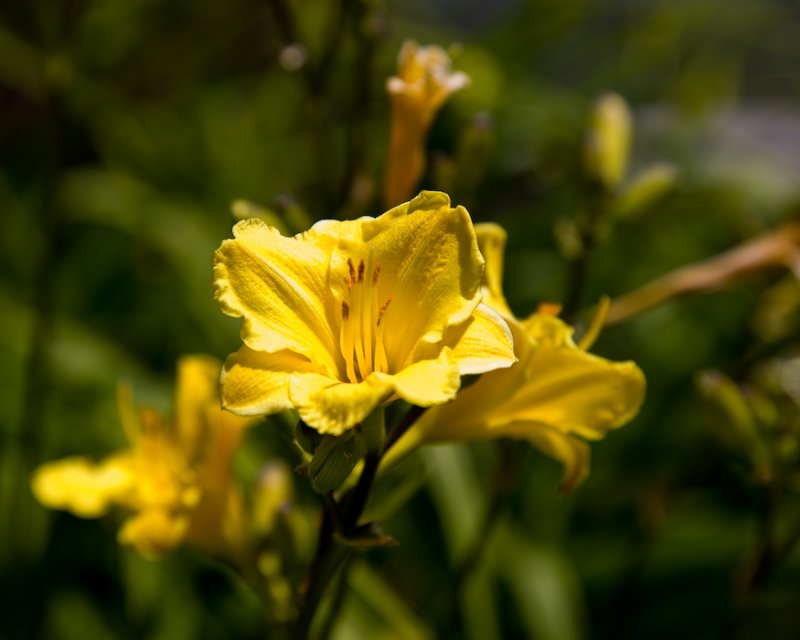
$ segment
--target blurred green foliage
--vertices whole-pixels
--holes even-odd
[[[493,220],[509,229],[505,292],[518,316],[565,296],[568,269],[559,232],[587,213],[580,151],[591,106],[598,94],[611,89],[629,100],[634,124],[631,176],[659,161],[678,168],[678,186],[643,213],[624,217],[588,254],[581,306],[624,293],[681,265],[710,256],[796,215],[800,197],[800,51],[797,4],[775,0],[720,0],[429,2],[334,1],[34,0],[0,8],[0,361],[4,372],[0,398],[0,638],[246,638],[266,635],[257,598],[229,572],[186,550],[154,565],[117,546],[114,523],[86,521],[39,507],[27,487],[30,471],[43,461],[70,454],[102,456],[121,444],[113,390],[120,378],[132,381],[139,404],[168,408],[177,356],[201,351],[222,357],[238,345],[237,323],[218,312],[211,293],[210,254],[231,231],[231,203],[244,198],[299,232],[309,219],[381,213],[377,200],[387,136],[387,102],[383,87],[402,39],[462,45],[454,66],[470,74],[473,84],[448,102],[430,133],[427,187],[444,188],[479,221]],[[481,529],[503,450],[486,444],[426,450],[404,495],[423,485],[384,525],[403,545],[356,557],[333,637],[616,638],[798,637],[800,556],[788,554],[763,584],[743,589],[761,543],[765,494],[716,435],[731,418],[712,413],[693,383],[699,369],[718,368],[738,383],[749,382],[754,362],[786,357],[799,347],[797,280],[764,275],[730,290],[668,304],[603,333],[595,351],[609,358],[636,360],[648,376],[648,398],[638,420],[593,446],[593,472],[585,485],[568,497],[557,496],[558,466],[522,446],[515,451],[516,482],[500,491],[495,526]],[[269,457],[292,455],[274,424],[253,428],[238,466],[251,477]],[[771,527],[788,537],[800,511],[795,494],[784,490]]]

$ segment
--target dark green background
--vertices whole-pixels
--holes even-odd
[[[383,88],[403,39],[464,47],[454,66],[470,74],[472,85],[449,101],[429,134],[430,169],[421,187],[444,187],[480,221],[498,221],[510,231],[505,287],[518,316],[565,295],[566,264],[553,237],[555,223],[585,211],[579,153],[591,104],[602,91],[617,90],[632,104],[636,134],[630,176],[655,161],[672,162],[681,172],[677,188],[644,216],[619,224],[592,256],[583,303],[622,294],[676,267],[712,255],[794,216],[800,198],[800,9],[795,2],[772,0],[523,1],[351,2],[312,0],[286,4],[292,24],[280,20],[282,3],[244,0],[33,0],[4,4],[0,10],[0,363],[0,638],[263,638],[257,598],[225,571],[185,549],[154,565],[115,544],[116,520],[86,521],[38,507],[27,488],[30,470],[45,461],[70,454],[104,455],[123,445],[114,402],[117,380],[132,380],[138,403],[169,409],[176,357],[199,351],[223,357],[238,346],[238,322],[221,315],[212,299],[210,255],[231,228],[230,202],[243,197],[284,215],[289,229],[302,223],[294,202],[312,219],[381,213],[378,195],[387,135],[388,104]],[[449,559],[474,506],[487,498],[498,450],[487,444],[424,456],[432,472],[411,500],[385,523],[403,545],[364,556],[394,592],[382,608],[364,597],[375,590],[355,584],[347,599],[339,637],[407,637],[394,614],[437,637],[640,638],[798,637],[800,558],[791,555],[751,599],[752,613],[742,619],[734,583],[756,548],[760,494],[739,459],[713,436],[726,422],[711,416],[693,381],[697,371],[713,367],[735,375],[743,358],[766,339],[752,324],[764,292],[782,277],[770,274],[724,292],[671,303],[604,333],[594,351],[607,357],[638,362],[648,378],[648,398],[637,420],[593,447],[593,473],[573,496],[558,496],[559,467],[533,450],[520,449],[520,473],[477,571],[476,587],[459,587]],[[288,451],[272,424],[252,432],[238,467],[246,478],[269,456]],[[309,64],[294,72],[279,62],[288,38],[304,44]],[[779,530],[794,517],[798,506],[791,491],[780,507]],[[368,197],[354,203],[346,198],[354,175]],[[783,336],[782,355],[797,346],[797,322]],[[443,470],[455,460],[472,475],[465,480]],[[311,507],[313,499],[298,481],[299,501]]]

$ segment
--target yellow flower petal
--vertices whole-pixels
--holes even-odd
[[[113,504],[121,501],[132,488],[135,480],[131,470],[130,459],[126,456],[114,456],[98,464],[81,457],[72,457],[41,465],[34,473],[32,480],[32,489],[37,499],[48,508],[67,510],[78,516],[86,518],[94,518],[105,514]]]
[[[481,304],[476,309],[464,332],[453,345],[453,355],[458,363],[459,370],[462,375],[473,374],[480,374],[493,370],[509,367],[517,361],[514,351],[514,341],[510,330],[507,324],[498,314],[485,304]]]
[[[364,225],[364,238],[382,264],[379,298],[391,296],[391,302],[383,319],[385,340],[390,373],[397,372],[416,359],[415,347],[440,342],[447,327],[467,321],[480,301],[479,288],[483,265],[469,215],[463,207],[450,208],[447,195],[424,192],[410,202],[406,211],[399,207]]]
[[[174,412],[176,436],[189,459],[194,459],[198,453],[208,429],[208,423],[206,413],[210,407],[219,407],[219,381],[221,364],[217,359],[210,356],[183,356],[178,362]]]
[[[179,544],[185,536],[189,520],[184,515],[175,515],[163,509],[148,509],[127,520],[118,533],[118,539],[120,543],[133,546],[143,556],[151,558],[157,558],[169,552]]]
[[[519,362],[508,368],[487,373],[471,386],[461,391],[455,401],[432,408],[414,425],[389,453],[383,466],[389,466],[413,449],[424,443],[473,440],[482,438],[509,437],[529,439],[546,453],[565,463],[565,489],[570,489],[583,480],[588,472],[588,448],[578,437],[592,440],[600,438],[609,430],[620,426],[633,418],[643,401],[645,384],[642,372],[631,362],[615,363],[582,351],[572,341],[572,329],[553,315],[535,314],[523,323],[509,319]]]
[[[428,407],[446,402],[453,399],[456,395],[460,386],[460,375],[457,361],[449,348],[444,348],[438,359],[419,361],[407,367],[395,375],[373,374],[385,379],[399,397],[414,405]]]
[[[243,416],[267,415],[292,408],[293,404],[289,396],[289,380],[293,372],[308,372],[323,373],[322,368],[311,363],[306,359],[288,350],[271,353],[255,351],[243,345],[239,350],[227,358],[222,374],[222,403],[225,408]]]
[[[514,317],[503,294],[502,284],[504,265],[504,252],[507,239],[507,232],[500,226],[493,223],[482,223],[474,225],[479,249],[485,260],[485,267],[483,281],[483,302],[506,318]]]
[[[291,400],[304,422],[323,434],[340,435],[363,420],[384,400],[392,394],[392,386],[385,378],[374,374],[359,384],[344,383],[332,378],[313,373],[297,373],[291,376],[289,391]]]
[[[580,350],[571,339],[572,328],[553,316],[535,314],[523,324],[537,345],[526,365],[531,379],[500,410],[495,420],[513,419],[548,424],[565,433],[574,433],[588,439],[599,439],[609,430],[623,425],[636,415],[644,398],[645,380],[641,370],[632,362],[615,363]]]
[[[332,355],[338,348],[338,337],[334,337],[330,320],[339,310],[331,296],[326,278],[332,248],[325,236],[309,232],[289,239],[256,218],[237,223],[234,228],[235,240],[225,240],[215,254],[214,265],[215,296],[222,310],[231,316],[244,318],[241,335],[244,342],[255,351],[272,352],[288,349],[306,356],[333,374],[338,370]]]

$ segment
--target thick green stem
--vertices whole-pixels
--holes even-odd
[[[413,406],[384,439],[384,409],[377,409],[363,425],[368,450],[357,485],[337,502],[331,494],[324,498],[324,512],[317,549],[306,579],[306,589],[298,617],[292,631],[292,638],[303,640],[308,638],[314,616],[325,593],[335,576],[352,552],[352,547],[337,543],[333,535],[339,532],[345,539],[357,531],[359,521],[366,505],[382,456],[419,417],[425,410]],[[330,629],[334,623],[330,619],[324,627]],[[335,618],[336,610],[330,612],[330,617]],[[343,581],[347,578],[343,574],[339,579]]]

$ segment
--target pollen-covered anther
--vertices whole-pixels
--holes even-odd
[[[378,311],[376,325],[380,327],[383,316],[388,308],[392,300],[392,296],[388,296],[390,297],[386,298],[379,308]]]

